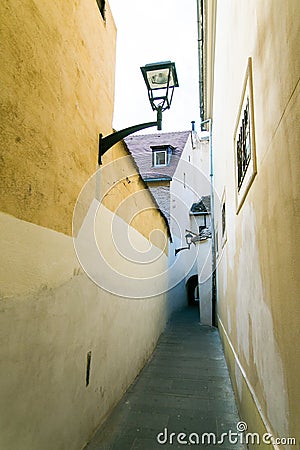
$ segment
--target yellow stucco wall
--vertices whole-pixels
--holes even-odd
[[[218,278],[218,313],[227,335],[222,334],[243,419],[253,428],[261,423],[277,437],[297,437],[297,444],[291,448],[300,448],[299,424],[300,420],[300,390],[299,375],[300,367],[299,296],[300,288],[298,275],[300,247],[299,199],[300,185],[299,132],[299,86],[300,58],[298,46],[298,27],[300,16],[300,3],[296,0],[283,1],[249,2],[243,1],[218,2],[216,32],[214,103],[213,108],[213,143],[216,191],[220,200],[225,190],[226,198],[226,214],[227,240],[223,248],[219,241]],[[234,148],[234,133],[249,56],[252,58],[253,81],[254,118],[257,160],[257,174],[240,211],[236,215]],[[230,349],[231,344],[243,370],[233,363],[234,355]],[[220,211],[216,209],[216,219],[221,237]],[[258,410],[260,419],[255,421]],[[278,448],[290,448],[282,445]]]
[[[242,372],[238,357],[234,351],[234,348],[227,334],[223,324],[219,318],[218,326],[223,345],[225,356],[231,377],[235,393],[238,400],[240,419],[247,422],[247,432],[252,433],[257,433],[259,436],[259,445],[256,445],[258,442],[256,437],[247,441],[249,449],[254,449],[265,450],[270,449],[270,445],[264,443],[262,438],[264,434],[269,432],[268,431],[261,416],[261,411],[258,410],[252,391],[251,392]]]
[[[106,22],[102,18],[95,0],[87,9],[83,2],[66,2],[62,5],[58,2],[1,2],[1,36],[4,47],[3,63],[1,73],[1,84],[6,87],[2,93],[1,128],[2,184],[1,209],[19,218],[66,233],[71,234],[73,208],[82,186],[96,169],[99,133],[110,134],[114,97],[115,39],[116,29],[107,3],[106,8]],[[126,154],[122,144],[118,145],[103,158],[104,163]],[[145,222],[140,226],[136,218],[134,225],[145,234]],[[141,182],[135,181],[130,188],[137,184],[138,191],[143,187]],[[152,218],[146,222],[153,226]],[[136,173],[132,164],[131,171]]]
[[[168,249],[167,239],[168,233],[165,219],[159,211],[155,201],[146,185],[138,173],[137,168],[132,157],[131,157],[122,142],[115,146],[103,156],[103,165],[100,175],[101,181],[100,196],[104,204],[108,209],[121,217],[159,248],[161,248],[167,255]]]
[[[0,305],[0,365],[0,448],[14,450],[78,450],[83,447],[141,369],[153,350],[167,318],[166,280],[161,278],[161,290],[150,298],[131,299],[127,291],[134,283],[135,276],[141,276],[138,265],[130,273],[130,265],[119,266],[120,256],[112,244],[112,235],[106,230],[113,221],[119,236],[129,235],[134,249],[149,248],[149,238],[156,256],[148,268],[151,276],[163,273],[167,267],[165,244],[168,234],[164,219],[156,209],[150,193],[145,188],[132,161],[121,144],[113,148],[103,159],[101,190],[105,193],[97,223],[97,234],[101,243],[109,249],[109,269],[116,272],[126,268],[127,286],[120,285],[119,294],[93,282],[78,261],[71,236],[74,206],[82,189],[96,170],[99,131],[106,135],[112,132],[111,125],[113,110],[116,30],[107,1],[105,23],[101,17],[96,1],[66,1],[4,0],[0,6],[2,48],[1,89],[1,201],[0,226],[1,236]],[[80,229],[95,189],[94,176],[75,218],[76,234]],[[88,351],[92,351],[90,384],[86,386],[86,363]],[[153,285],[151,278],[143,284],[145,291]]]
[[[1,85],[6,87],[1,92],[2,105],[0,118],[1,128],[1,159],[2,165],[1,188],[1,209],[17,217],[71,235],[73,207],[82,186],[96,168],[99,132],[106,134],[110,132],[113,111],[116,28],[107,3],[106,22],[102,20],[96,1],[89,2],[88,8],[85,1],[58,1],[50,2],[30,0],[5,0],[0,4],[2,46]]]

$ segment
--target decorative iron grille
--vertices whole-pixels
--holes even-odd
[[[238,190],[240,190],[247,170],[251,159],[251,148],[250,125],[249,102],[249,97],[247,97],[246,105],[244,110],[242,114],[243,114],[243,118],[241,122],[238,139],[236,143],[237,161]]]

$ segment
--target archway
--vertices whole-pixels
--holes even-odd
[[[198,280],[198,275],[192,275],[188,280],[186,283],[187,297],[189,306],[194,306],[198,304],[199,299]]]

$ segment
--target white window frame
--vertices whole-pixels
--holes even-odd
[[[219,256],[219,230],[218,225],[219,227],[218,223],[215,228],[215,249],[216,257],[218,260]]]
[[[234,135],[234,145],[235,167],[235,180],[236,202],[236,214],[238,214],[244,202],[250,188],[253,182],[257,172],[255,136],[254,123],[253,94],[252,69],[252,58],[248,58],[248,63],[238,112]],[[243,172],[242,177],[239,184],[238,161],[237,149],[240,141],[241,132],[244,132],[243,123],[244,116],[246,109],[248,112],[248,126],[246,132],[248,133],[248,137],[247,141],[249,146],[248,150],[250,154],[250,157]]]
[[[153,151],[153,165],[154,167],[158,167],[167,166],[167,160],[168,156],[167,154],[167,150],[157,150]],[[165,163],[161,163],[163,164],[157,162],[157,158],[158,154],[162,154],[163,152],[164,156]]]

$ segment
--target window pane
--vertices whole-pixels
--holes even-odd
[[[155,152],[155,157],[154,162],[155,160],[155,165],[166,165],[166,152],[164,151],[160,151],[162,152]]]

